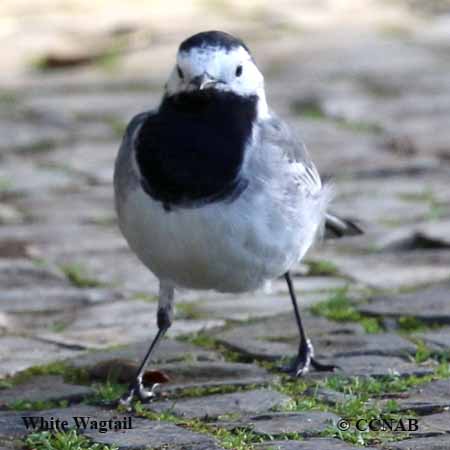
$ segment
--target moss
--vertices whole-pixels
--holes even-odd
[[[84,369],[79,368],[75,368],[62,361],[58,361],[46,365],[34,366],[27,369],[13,376],[2,381],[3,387],[12,387],[18,384],[24,383],[26,381],[35,376],[46,375],[61,375],[66,382],[80,384],[87,384],[89,380],[88,372]]]
[[[85,267],[80,264],[76,263],[71,263],[60,266],[65,275],[72,284],[77,287],[82,288],[90,288],[103,286],[103,284],[89,275],[88,271]]]
[[[20,411],[27,410],[31,410],[35,411],[56,408],[64,408],[68,406],[68,401],[64,400],[58,401],[35,401],[21,400],[17,400],[17,401],[7,404],[7,408],[13,410]]]
[[[397,324],[400,331],[406,332],[408,333],[413,332],[424,331],[431,328],[427,325],[425,323],[414,317],[404,316],[397,319]]]
[[[324,260],[309,260],[304,262],[308,265],[308,275],[313,276],[333,276],[339,273],[337,266],[333,262]]]
[[[63,331],[67,326],[65,323],[61,322],[55,322],[50,326],[50,330],[55,333],[59,333]]]
[[[322,302],[313,305],[310,309],[314,315],[326,317],[331,320],[342,322],[359,322],[367,333],[376,333],[381,332],[383,328],[379,320],[375,318],[362,315],[355,307],[348,297],[348,287],[336,289],[328,299]]]
[[[226,361],[231,362],[253,362],[256,360],[254,358],[247,356],[231,350],[227,348],[223,345],[218,342],[211,336],[200,332],[192,335],[186,335],[178,337],[178,340],[190,343],[197,346],[207,349],[220,352]]]
[[[111,116],[105,118],[106,121],[110,127],[115,137],[120,138],[122,138],[124,134],[127,124],[126,122],[116,117]]]
[[[192,320],[199,319],[203,319],[207,317],[206,313],[200,310],[198,303],[191,302],[193,303],[178,303],[175,308],[176,315],[176,319]]]

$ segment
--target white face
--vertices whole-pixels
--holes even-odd
[[[177,55],[177,63],[172,71],[166,86],[166,93],[170,96],[184,92],[191,92],[197,89],[212,88],[221,91],[227,91],[243,96],[256,95],[259,99],[259,109],[265,105],[264,80],[263,76],[244,47],[236,47],[229,50],[217,47],[195,47],[187,51],[179,51]]]

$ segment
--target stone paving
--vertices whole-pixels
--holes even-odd
[[[27,14],[11,0],[0,5],[5,42],[0,83],[0,450],[23,449],[94,449],[257,450],[450,449],[450,127],[450,3],[446,1],[381,0],[254,2],[173,2],[173,10],[157,2],[109,2],[107,9],[98,2],[66,1],[67,11],[55,0],[49,0],[41,7],[28,5]],[[111,183],[114,159],[125,124],[135,113],[156,106],[178,42],[202,28],[221,28],[237,33],[246,39],[266,77],[269,103],[299,131],[324,177],[331,177],[337,189],[333,210],[360,221],[367,233],[362,237],[320,242],[293,272],[304,320],[319,359],[339,366],[334,375],[312,372],[297,381],[280,374],[278,367],[297,351],[298,337],[285,283],[278,279],[262,291],[236,296],[206,292],[178,291],[176,320],[145,376],[145,383],[160,382],[157,399],[128,413],[114,406],[156,330],[157,281],[130,252],[115,223]],[[77,431],[74,438],[68,430],[57,439],[37,428],[35,433],[25,427],[24,417],[67,420]],[[73,417],[91,417],[92,421],[131,420],[133,429],[103,432],[97,425],[77,428]],[[385,418],[384,429],[369,430],[369,421]],[[60,447],[71,435],[76,444]]]

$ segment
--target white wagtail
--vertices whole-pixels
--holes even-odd
[[[133,118],[127,128],[116,162],[114,180],[116,204],[120,228],[131,248],[145,265],[158,277],[160,285],[157,319],[158,331],[122,402],[129,403],[135,395],[143,401],[154,394],[143,388],[142,379],[145,368],[157,344],[172,324],[174,288],[211,289],[222,292],[242,292],[254,290],[269,280],[282,276],[286,279],[300,335],[299,352],[287,370],[298,377],[306,372],[311,365],[318,370],[333,370],[332,366],[322,365],[314,359],[312,345],[304,332],[289,271],[303,258],[324,223],[335,235],[359,233],[358,227],[349,221],[337,218],[326,212],[331,196],[331,188],[323,183],[304,146],[293,135],[289,127],[269,110],[264,92],[264,79],[246,45],[240,40],[224,32],[210,31],[196,34],[181,43],[159,108],[139,114]]]

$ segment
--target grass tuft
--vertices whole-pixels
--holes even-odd
[[[313,260],[309,261],[305,261],[308,266],[308,276],[333,276],[339,273],[337,266],[333,262],[325,260]]]
[[[35,401],[21,400],[18,400],[7,405],[8,409],[19,411],[31,410],[34,411],[49,409],[58,408],[65,408],[69,404],[67,400],[53,401]]]
[[[344,287],[335,290],[331,297],[324,301],[313,305],[310,309],[314,315],[326,317],[331,320],[342,322],[359,322],[367,333],[380,333],[383,329],[378,319],[371,317],[367,317],[358,312],[348,297],[348,287]]]
[[[62,271],[71,283],[75,286],[81,288],[88,288],[99,287],[103,285],[102,283],[92,277],[88,274],[88,270],[83,266],[77,263],[64,264],[66,265],[61,266]]]
[[[25,440],[25,448],[32,450],[118,450],[118,447],[113,445],[105,445],[97,443],[94,443],[87,438],[78,434],[74,429],[67,432],[63,432],[51,433],[47,431],[34,433],[30,434]]]

